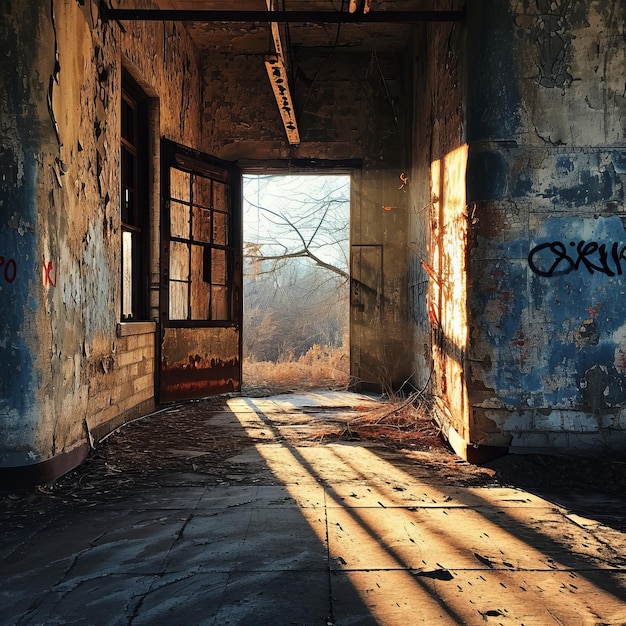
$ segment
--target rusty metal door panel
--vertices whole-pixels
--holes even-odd
[[[240,386],[240,363],[239,354],[240,332],[235,328],[164,328],[161,350],[161,370],[160,401],[165,402],[189,398],[203,397],[238,390]]]
[[[200,397],[238,390],[241,384],[242,254],[241,214],[242,210],[241,172],[235,164],[218,159],[163,139],[161,153],[162,175],[161,262],[160,317],[161,323],[159,401],[163,402]]]

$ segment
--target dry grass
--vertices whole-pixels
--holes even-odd
[[[243,383],[244,389],[257,388],[268,388],[273,390],[288,391],[303,389],[331,389],[346,388],[349,383],[349,356],[346,348],[333,348],[315,344],[306,354],[295,360],[292,354],[286,355],[277,362],[259,362],[245,357],[243,364]]]
[[[362,413],[342,427],[330,426],[322,427],[315,432],[313,439],[319,442],[339,439],[383,441],[387,444],[406,445],[414,449],[442,449],[446,446],[441,439],[439,429],[432,420],[432,405],[431,398],[421,393],[415,393],[405,397],[392,394],[384,404],[373,410],[368,407],[353,407]],[[268,393],[289,392],[310,389],[346,389],[349,384],[349,356],[346,349],[314,345],[306,354],[295,360],[291,354],[277,362],[260,362],[244,358],[243,367],[243,393],[259,393],[263,395]]]
[[[416,393],[401,399],[397,397],[390,398],[379,407],[372,409],[367,406],[352,408],[361,414],[344,424],[327,424],[317,429],[312,439],[315,443],[330,442],[340,440],[377,442],[388,448],[406,449],[414,451],[431,451],[436,450],[449,453],[446,445],[440,435],[440,430],[432,418],[432,403],[431,398],[420,393]]]
[[[349,438],[353,436],[365,439],[377,439],[384,438],[396,441],[412,440],[423,438],[439,440],[440,431],[433,421],[432,416],[432,399],[420,393],[414,393],[405,398],[392,397],[388,403],[380,408],[368,411],[348,423],[343,435]]]

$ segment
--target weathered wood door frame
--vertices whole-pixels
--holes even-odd
[[[162,402],[202,397],[241,389],[242,253],[242,192],[241,171],[236,164],[213,157],[163,138],[161,145],[161,256],[159,370],[158,399]]]

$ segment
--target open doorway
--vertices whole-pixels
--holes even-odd
[[[307,388],[339,388],[348,386],[350,373],[349,342],[349,257],[350,175],[291,174],[287,175],[245,175],[243,179],[244,215],[244,241],[243,385],[245,389],[266,388],[283,391]]]

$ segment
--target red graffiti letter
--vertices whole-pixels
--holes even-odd
[[[54,287],[56,286],[56,271],[54,270],[53,261],[47,262],[44,260],[42,263],[44,274],[44,285],[46,286],[50,285]]]

